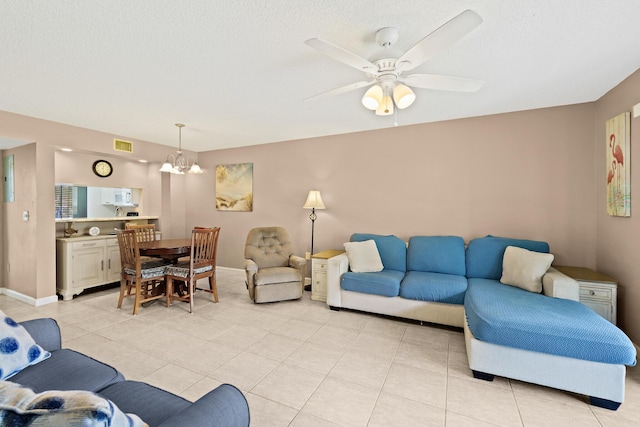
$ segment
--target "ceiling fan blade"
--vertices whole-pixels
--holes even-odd
[[[361,71],[373,73],[378,71],[378,68],[371,62],[357,55],[342,48],[324,41],[317,38],[313,38],[306,41],[305,44],[336,60]]]
[[[319,99],[348,92],[354,90],[372,85],[372,84],[376,83],[375,79],[370,81],[364,81],[358,82],[318,94],[308,98],[304,99],[305,102]]]
[[[474,11],[470,10],[466,10],[441,26],[425,37],[400,57],[396,62],[401,65],[403,71],[414,69],[454,43],[483,22],[482,18]]]
[[[403,82],[409,86],[428,89],[441,90],[464,92],[474,92],[478,90],[484,85],[484,81],[473,79],[442,75],[426,74],[413,74],[400,79],[399,81]]]

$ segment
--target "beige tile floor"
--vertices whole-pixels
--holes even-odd
[[[36,308],[5,296],[0,296],[0,309],[18,321],[41,317],[54,317],[62,328],[63,346],[80,351],[116,367],[129,379],[145,381],[191,400],[196,399],[223,382],[233,383],[244,392],[250,404],[252,426],[345,426],[381,426],[640,426],[640,368],[629,369],[627,377],[626,402],[615,412],[589,406],[582,396],[502,378],[491,383],[473,379],[466,360],[462,331],[400,321],[344,310],[334,313],[323,303],[312,301],[308,292],[298,301],[256,305],[249,300],[242,271],[218,268],[219,304],[214,304],[207,293],[197,293],[194,314],[188,314],[188,304],[178,303],[168,308],[161,302],[142,308],[138,316],[131,316],[132,302],[126,299],[122,310],[116,310],[117,289],[109,289]]]

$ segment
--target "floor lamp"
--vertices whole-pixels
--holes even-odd
[[[311,245],[310,257],[313,256],[314,250],[314,225],[317,218],[315,211],[317,209],[326,209],[321,197],[320,192],[316,190],[310,190],[307,199],[303,207],[305,209],[312,209],[312,213],[308,216],[312,222]],[[311,290],[311,285],[305,286],[305,290]]]

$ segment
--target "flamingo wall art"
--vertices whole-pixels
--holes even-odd
[[[630,216],[630,150],[629,146],[630,140],[630,113],[626,112],[618,115],[606,121],[606,154],[607,176],[607,211],[609,215],[616,216]]]

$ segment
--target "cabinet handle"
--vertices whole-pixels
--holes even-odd
[[[101,263],[101,269],[103,272],[104,268],[104,260],[102,260]]]
[[[111,259],[109,259],[108,262],[108,268],[110,271],[111,267]]]
[[[595,294],[596,293],[592,290],[589,291],[589,292],[591,296],[594,296]]]

